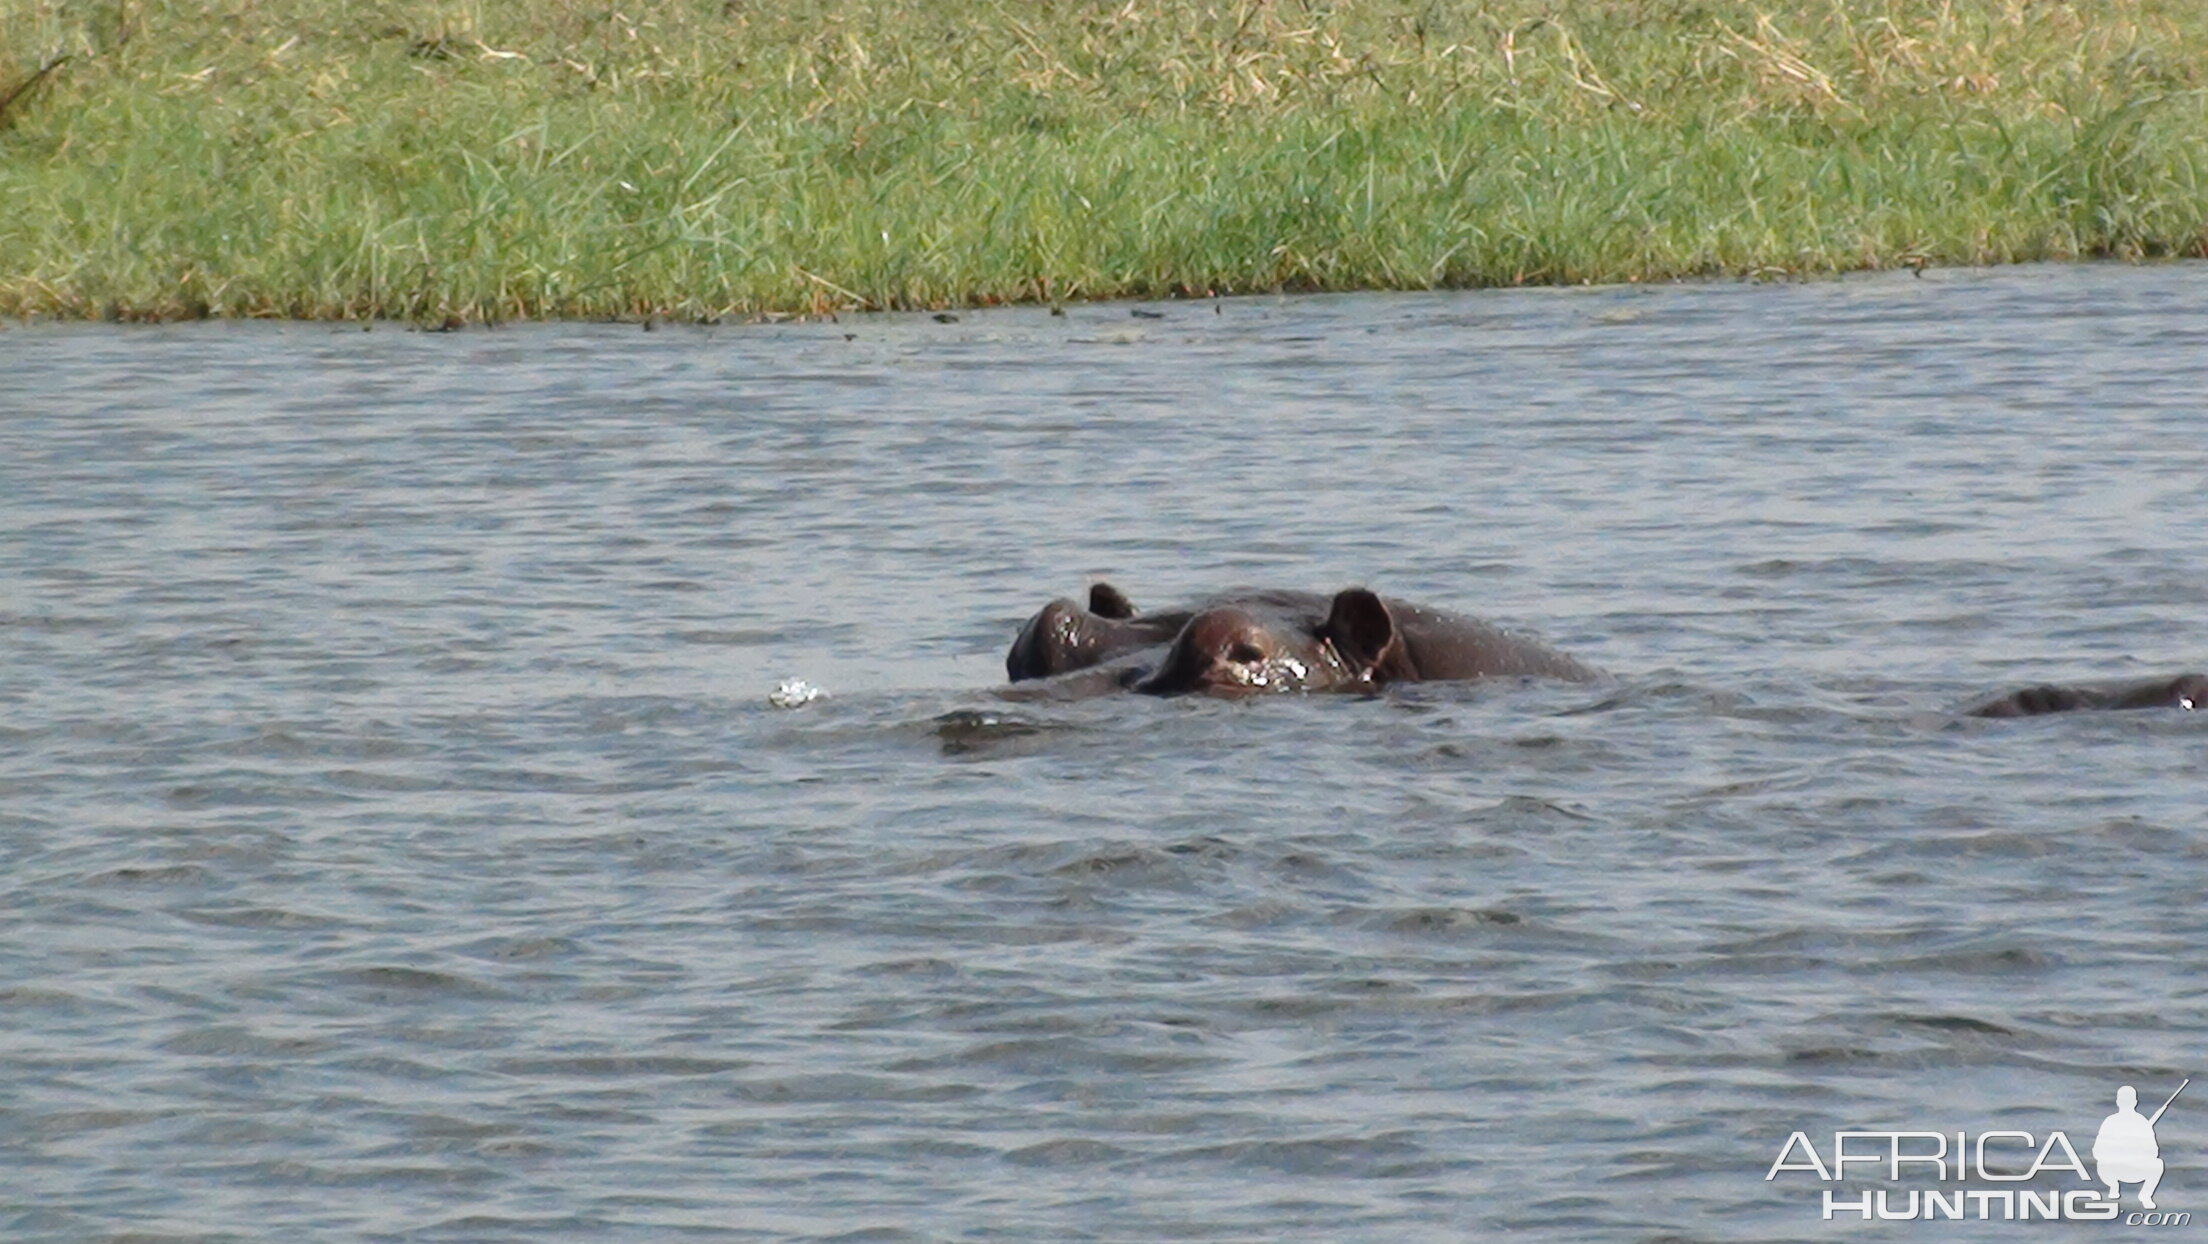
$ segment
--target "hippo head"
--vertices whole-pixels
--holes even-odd
[[[2132,708],[2138,707],[2159,708],[2172,707],[2188,711],[2197,711],[2208,707],[2208,677],[2198,673],[2188,673],[2160,682],[2143,684],[2129,695],[2119,698],[2111,707]]]
[[[1402,645],[1387,605],[1368,589],[1352,588],[1335,595],[1324,621],[1257,602],[1223,604],[1197,613],[1186,622],[1156,670],[1133,685],[1134,691],[1159,695],[1195,693],[1235,697],[1271,692],[1354,689],[1379,686],[1389,679],[1402,659]]]
[[[1069,599],[1053,600],[1025,624],[1006,657],[1007,674],[1012,682],[1044,678],[1092,667],[1131,651],[1168,641],[1186,615],[1165,613],[1142,618],[1130,600],[1109,583],[1097,583],[1091,587],[1087,609]]]
[[[2208,677],[2200,674],[2188,674],[2175,679],[2171,687],[2171,701],[2174,706],[2189,711],[2199,710],[2208,705]]]

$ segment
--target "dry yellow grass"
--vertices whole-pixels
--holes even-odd
[[[994,2],[959,0],[419,3],[0,0],[0,92],[67,56],[0,113],[0,312],[92,316],[254,315],[486,319],[657,314],[691,317],[1258,289],[1395,288],[1815,272],[1905,264],[2196,255],[2208,248],[2208,5],[2154,1],[1896,0],[1768,6],[1724,0],[1586,0],[1580,3]]]

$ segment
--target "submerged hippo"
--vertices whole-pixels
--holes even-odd
[[[1144,613],[1110,584],[1098,583],[1091,590],[1086,607],[1067,599],[1054,600],[1024,625],[1006,658],[1011,682],[1050,681],[1006,692],[1012,698],[1077,698],[1123,691],[1160,695],[1196,693],[1230,697],[1280,691],[1368,691],[1394,683],[1515,676],[1589,682],[1603,673],[1543,644],[1464,615],[1380,596],[1360,587],[1328,595],[1296,591],[1236,589],[1183,609]],[[2029,687],[1977,704],[1963,716],[2006,718],[2085,710],[2193,709],[2208,703],[2208,675],[2190,673],[2134,681]]]
[[[2022,689],[1980,704],[1964,712],[1967,717],[2010,718],[2083,710],[2122,710],[2152,708],[2178,708],[2191,711],[2208,702],[2208,675],[2192,673],[2123,682],[2071,685],[2042,685]]]
[[[1460,614],[1381,597],[1360,587],[1329,595],[1294,591],[1244,590],[1226,593],[1187,610],[1142,614],[1117,590],[1102,584],[1092,590],[1089,610],[1055,600],[1024,627],[1006,661],[1013,681],[1088,671],[1058,684],[1067,695],[1099,694],[1120,688],[1157,696],[1198,692],[1225,697],[1284,691],[1367,691],[1393,683],[1526,675],[1584,682],[1602,673],[1539,642]]]
[[[1006,657],[1007,676],[1013,682],[1050,677],[1100,665],[1128,653],[1169,643],[1193,614],[1190,610],[1141,615],[1125,595],[1108,583],[1097,583],[1091,587],[1087,609],[1065,598],[1053,600],[1025,624]]]

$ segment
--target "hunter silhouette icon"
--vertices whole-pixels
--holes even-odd
[[[2121,1086],[2116,1097],[2118,1110],[2105,1118],[2091,1147],[2100,1179],[2107,1187],[2110,1201],[2120,1200],[2120,1183],[2139,1182],[2139,1203],[2143,1209],[2155,1209],[2154,1192],[2166,1168],[2159,1155],[2154,1126],[2190,1081],[2189,1076],[2151,1117],[2142,1117],[2136,1109],[2137,1095],[2133,1086]]]

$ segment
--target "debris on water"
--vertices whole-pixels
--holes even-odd
[[[767,697],[770,705],[777,708],[788,709],[796,708],[819,699],[825,695],[824,691],[798,678],[788,678],[779,683]]]
[[[1009,741],[1043,733],[1045,726],[1019,716],[982,710],[960,709],[946,713],[934,719],[935,732],[946,754],[959,755],[988,749]]]

